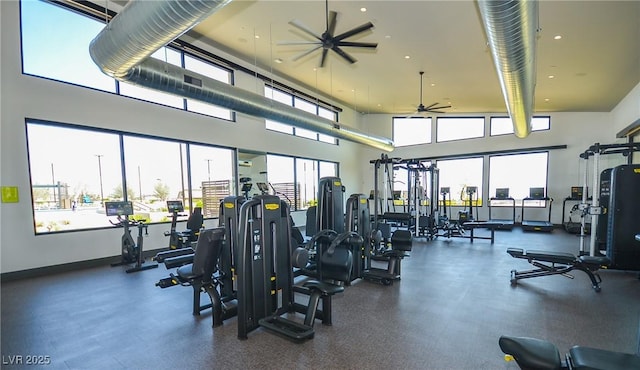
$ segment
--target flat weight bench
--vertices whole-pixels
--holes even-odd
[[[462,224],[462,229],[470,230],[470,234],[469,238],[471,243],[473,243],[474,239],[490,239],[492,244],[494,243],[495,239],[495,230],[504,227],[504,223],[496,222],[469,221]],[[490,237],[474,236],[474,230],[477,228],[485,228],[490,230]]]
[[[550,342],[533,338],[522,337],[500,336],[499,345],[502,351],[506,354],[505,359],[510,360],[515,360],[521,369],[529,369],[550,370],[561,369],[590,370],[600,369],[617,370],[640,369],[640,356],[636,355],[587,347],[573,346],[563,361],[557,347]]]
[[[597,272],[601,267],[605,267],[609,265],[610,261],[607,257],[575,256],[569,253],[556,252],[550,251],[538,251],[534,250],[528,251],[518,248],[508,248],[506,252],[515,258],[526,259],[531,264],[538,268],[535,269],[523,271],[511,270],[511,285],[517,284],[517,280],[553,275],[561,275],[573,279],[573,276],[567,273],[575,269],[585,272],[589,277],[593,287],[596,292],[601,291],[600,284],[602,280]]]

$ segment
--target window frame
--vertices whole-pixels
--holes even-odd
[[[487,158],[487,163],[488,169],[487,173],[488,177],[488,183],[489,199],[493,196],[491,195],[492,185],[492,170],[491,159],[499,157],[520,156],[546,153],[545,176],[545,180],[544,189],[547,197],[552,198],[548,196],[549,174],[549,169],[550,153],[547,149],[542,151],[530,151],[517,153],[499,154],[489,155]],[[528,201],[525,208],[545,208],[548,206],[546,201]],[[522,207],[523,205],[522,198],[517,198],[513,196],[513,187],[509,186],[510,192],[510,196],[515,200],[515,207]],[[491,205],[491,207],[511,207],[511,203],[507,204],[496,203]],[[528,197],[528,193],[525,197]]]
[[[531,132],[550,131],[551,129],[551,116],[532,116],[532,127]],[[494,137],[508,135],[513,135],[514,133],[513,128],[511,132],[493,134],[493,125],[494,119],[507,119],[511,120],[509,116],[491,116],[489,119],[489,136]],[[546,119],[547,123],[547,128],[541,128],[533,129],[533,120],[537,119]]]
[[[138,192],[136,182],[127,185],[127,180],[125,176],[127,166],[125,149],[123,143],[126,137],[158,140],[186,146],[195,145],[227,150],[231,151],[231,157],[234,162],[230,164],[231,171],[230,175],[231,190],[232,194],[237,194],[237,186],[235,183],[235,149],[228,147],[172,138],[162,137],[154,135],[135,133],[124,131],[86,126],[27,117],[24,122],[25,132],[27,131],[30,124],[91,132],[103,133],[117,135],[120,143],[118,149],[118,154],[121,167],[120,180],[120,185],[123,186],[123,199],[129,188]],[[113,228],[110,225],[69,229],[45,232],[38,232],[36,222],[36,212],[35,203],[33,195],[33,180],[31,174],[31,152],[28,135],[26,135],[27,154],[29,169],[29,178],[31,206],[34,223],[33,228],[35,236],[52,234],[96,230]],[[183,177],[182,182],[187,181],[187,184],[191,184],[191,163],[187,162],[183,169]],[[185,209],[193,209],[195,202],[193,196],[190,192],[185,203]],[[155,221],[148,224],[162,224],[172,222],[169,220]],[[136,176],[136,174],[126,174],[127,177]],[[104,199],[109,199],[106,191]],[[215,215],[206,219],[216,219]],[[187,161],[186,157],[181,160]],[[186,180],[184,177],[186,173]]]
[[[449,117],[439,116],[436,117],[435,130],[436,128],[435,142],[438,143],[452,142],[466,140],[477,139],[486,137],[486,117],[482,116],[453,116]],[[441,131],[440,128],[440,123],[448,120],[482,120],[482,124],[480,126],[482,129],[482,134],[479,136],[473,136],[442,140],[439,136]]]
[[[394,147],[407,147],[411,146],[429,144],[433,143],[432,131],[433,129],[433,117],[392,117],[392,138],[394,142]],[[428,121],[428,127],[425,131],[427,135],[427,141],[414,142],[406,144],[398,143],[396,135],[396,123],[407,123],[411,120],[422,121]],[[395,122],[397,119],[402,121]]]

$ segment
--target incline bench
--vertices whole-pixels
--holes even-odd
[[[518,248],[508,248],[506,252],[515,258],[526,259],[537,268],[525,271],[511,270],[511,284],[517,284],[517,280],[559,274],[573,279],[573,276],[567,273],[575,269],[585,272],[589,276],[593,288],[597,293],[601,290],[600,285],[601,279],[597,272],[601,267],[605,267],[609,265],[610,261],[607,257],[575,256],[569,253],[556,252],[550,251],[538,251],[534,250],[528,251]]]

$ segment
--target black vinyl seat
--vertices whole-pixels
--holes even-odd
[[[225,317],[234,314],[229,310],[225,310],[225,306],[217,290],[218,282],[216,278],[218,269],[219,260],[225,236],[225,228],[215,228],[201,231],[199,236],[194,254],[164,259],[165,266],[179,266],[175,274],[172,273],[168,278],[161,279],[156,285],[162,288],[166,288],[175,285],[192,286],[193,290],[193,315],[199,315],[201,311],[209,308],[213,308],[213,314],[214,326],[222,325],[222,321]],[[209,295],[212,304],[200,305],[200,295],[203,290]],[[185,259],[192,259],[191,263],[185,264]]]

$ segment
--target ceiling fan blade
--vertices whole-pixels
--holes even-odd
[[[321,44],[314,47],[292,58],[292,61],[296,61],[318,49],[322,46]]]
[[[293,20],[289,22],[289,24],[295,27],[313,37],[320,41],[322,41],[322,40],[321,36],[316,34],[316,33],[301,22],[297,20]]]
[[[350,63],[352,64],[356,62],[357,60],[345,52],[338,46],[335,46],[335,44],[332,48],[335,52]]]
[[[377,43],[354,42],[343,41],[339,41],[341,42],[338,42],[338,46],[355,47],[373,48],[377,48]]]
[[[333,37],[333,35],[335,31],[337,20],[337,13],[334,11],[330,11],[329,14],[327,29],[327,33],[329,37]]]
[[[352,29],[334,37],[334,42],[336,41],[340,41],[351,36],[355,35],[370,29],[374,27],[374,26],[371,22],[367,22],[367,23],[360,26]]]
[[[426,110],[428,110],[434,107],[440,103],[437,102],[435,103],[433,103],[423,108]]]
[[[277,45],[285,46],[288,45],[307,45],[322,44],[318,41],[281,41],[277,42]]]
[[[325,63],[328,52],[328,49],[323,49],[319,66],[321,68],[323,68]]]

